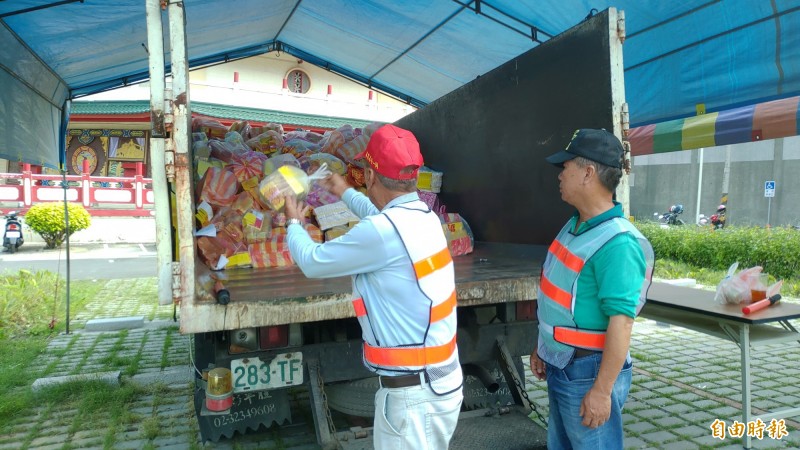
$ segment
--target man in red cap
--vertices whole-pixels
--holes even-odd
[[[416,188],[418,170],[424,164],[418,142],[411,132],[392,125],[384,125],[373,133],[365,151],[355,158],[365,160],[366,197],[349,186],[341,176],[335,174],[322,181],[322,185],[342,199],[361,221],[343,236],[322,244],[314,243],[301,225],[308,207],[304,207],[293,197],[286,198],[286,213],[288,220],[287,242],[293,259],[307,277],[322,278],[351,275],[353,284],[353,307],[362,329],[364,365],[379,376],[380,388],[375,395],[374,448],[446,449],[455,429],[463,397],[462,391],[463,379],[456,344],[456,297],[453,264],[439,218],[419,199]]]

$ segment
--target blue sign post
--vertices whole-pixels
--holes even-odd
[[[767,227],[771,226],[770,225],[771,203],[771,199],[775,196],[776,186],[776,182],[773,180],[769,181],[765,181],[764,190],[764,195],[768,200],[768,208],[767,223]]]

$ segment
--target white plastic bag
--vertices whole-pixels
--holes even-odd
[[[310,175],[306,174],[303,170],[292,165],[285,165],[280,167],[275,171],[271,173],[260,182],[258,191],[261,197],[262,202],[267,205],[275,211],[281,211],[285,203],[284,195],[295,195],[300,201],[308,195],[312,181],[325,178],[331,174],[327,167],[327,164],[323,163],[317,171]]]
[[[782,280],[770,286],[766,285],[765,280],[762,280],[762,266],[757,266],[745,269],[737,273],[735,273],[739,263],[735,262],[729,268],[725,278],[718,284],[715,296],[715,302],[722,304],[747,304],[764,299],[773,294],[778,293],[782,284]],[[752,298],[756,295],[762,298]]]

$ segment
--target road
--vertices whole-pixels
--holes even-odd
[[[135,278],[156,276],[156,263],[155,244],[116,243],[118,244],[92,244],[74,245],[70,247],[70,280]],[[37,271],[46,270],[66,276],[67,263],[65,246],[54,250],[44,250],[42,245],[25,243],[15,254],[0,251],[0,272],[10,271],[15,272],[24,269]]]

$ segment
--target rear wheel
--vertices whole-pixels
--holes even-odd
[[[15,253],[17,248],[16,244],[12,244],[8,246],[9,253]]]

